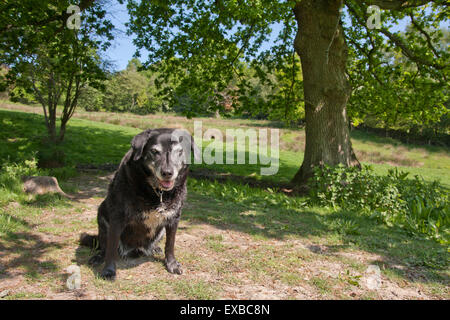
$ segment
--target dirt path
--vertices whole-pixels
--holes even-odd
[[[118,265],[117,280],[113,283],[99,279],[97,275],[98,269],[91,269],[87,264],[90,254],[89,249],[78,246],[78,239],[81,232],[96,233],[96,211],[104,196],[112,174],[97,175],[83,174],[67,182],[78,189],[69,205],[59,210],[43,207],[38,216],[33,215],[26,220],[32,230],[15,239],[0,242],[0,294],[7,292],[4,298],[15,299],[196,299],[379,299],[436,299],[420,282],[409,282],[402,279],[392,279],[382,273],[377,288],[369,290],[366,269],[372,261],[383,260],[379,256],[359,250],[333,252],[327,244],[318,244],[299,236],[286,239],[258,239],[246,233],[232,229],[222,228],[182,216],[176,244],[176,256],[183,266],[184,274],[180,276],[168,274],[163,265],[163,256],[122,261]],[[80,290],[71,291],[66,288],[67,275],[64,270],[71,264],[80,265],[82,281]],[[194,210],[198,203],[188,201],[186,210]],[[20,205],[11,203],[11,209]]]

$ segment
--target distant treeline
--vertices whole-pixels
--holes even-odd
[[[190,116],[238,117],[278,121],[285,126],[298,127],[305,123],[305,110],[303,96],[301,68],[298,58],[294,63],[287,61],[285,65],[271,70],[243,65],[247,90],[243,90],[232,81],[224,90],[202,94],[194,85],[179,81],[175,75],[162,77],[158,67],[144,68],[138,59],[133,58],[125,70],[109,74],[99,87],[85,86],[81,90],[77,105],[87,111],[128,112],[144,115],[159,112],[168,112]],[[391,74],[393,90],[384,90],[379,86],[361,86],[355,89],[348,106],[350,122],[353,127],[385,136],[396,138],[406,143],[428,144],[450,146],[450,127],[448,87],[443,87],[431,79],[414,79],[414,91],[405,79],[409,71]],[[18,86],[0,88],[2,97],[23,103],[35,102],[32,94],[25,88]],[[394,61],[397,69],[402,66],[402,60]],[[258,75],[261,71],[266,72],[264,80]],[[1,70],[3,75],[7,74],[7,69],[4,65]]]

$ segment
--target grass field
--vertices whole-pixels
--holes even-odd
[[[106,172],[86,173],[70,169],[77,163],[118,163],[130,145],[131,138],[143,129],[163,126],[192,128],[193,121],[171,115],[138,116],[129,114],[116,114],[77,112],[70,122],[63,148],[68,160],[65,169],[47,171],[36,169],[33,160],[23,164],[41,145],[44,127],[39,108],[4,103],[0,107],[0,160],[9,159],[9,166],[3,166],[0,178],[0,291],[9,291],[4,299],[233,299],[449,299],[449,253],[447,247],[436,242],[412,235],[397,226],[389,227],[356,212],[308,206],[304,197],[291,197],[265,189],[249,187],[236,182],[220,183],[190,178],[188,200],[177,235],[176,254],[185,271],[182,276],[169,275],[164,268],[161,256],[119,262],[117,281],[113,283],[99,279],[97,271],[86,264],[91,251],[78,245],[78,238],[81,232],[96,232],[96,209],[104,197],[112,174]],[[383,175],[394,164],[413,174],[419,174],[429,181],[439,178],[444,185],[450,186],[450,153],[445,148],[405,145],[393,140],[354,131],[352,135],[354,147],[361,161],[373,165],[376,172]],[[259,167],[240,165],[211,165],[202,167],[223,173],[227,172],[275,183],[286,182],[294,175],[302,159],[304,131],[280,128],[280,170],[276,176],[259,176]],[[55,174],[61,181],[62,189],[74,197],[70,200],[56,195],[30,197],[21,191],[20,178],[21,174]],[[230,119],[202,119],[204,128],[258,128],[279,125],[265,121]],[[82,289],[70,292],[65,286],[65,268],[72,264],[81,265]],[[377,290],[367,287],[367,267],[375,264],[381,268],[381,285]]]
[[[131,114],[124,114],[97,112],[88,112],[80,110],[75,113],[74,118],[70,121],[67,136],[64,143],[64,150],[71,164],[78,163],[118,163],[130,145],[130,141],[134,135],[147,128],[165,127],[186,128],[192,133],[195,121],[202,121],[204,131],[210,128],[216,128],[224,132],[229,128],[278,128],[280,123],[265,121],[234,119],[219,119],[205,118],[187,119],[179,116],[162,114],[143,116]],[[413,175],[419,175],[429,181],[438,180],[444,185],[450,188],[450,153],[448,149],[443,147],[406,145],[394,139],[380,137],[360,131],[352,131],[352,143],[359,160],[364,164],[371,164],[378,174],[385,174],[390,167],[394,166]],[[303,160],[304,136],[304,129],[286,129],[280,128],[280,168],[278,174],[271,176],[260,177],[260,167],[255,165],[207,165],[210,169],[220,172],[226,172],[244,176],[251,176],[257,179],[265,179],[275,182],[288,182],[295,174]],[[0,158],[13,154],[22,134],[26,141],[19,148],[18,159],[25,152],[35,150],[45,128],[41,116],[35,115],[43,113],[41,108],[0,102],[0,107],[18,111],[26,111],[28,114],[16,114],[8,116],[8,111],[2,110],[2,125],[5,129],[2,134],[7,139],[12,139],[5,149],[0,150]],[[204,141],[203,146],[205,147],[210,143]],[[33,142],[27,137],[34,137]],[[13,132],[12,138],[7,136]]]

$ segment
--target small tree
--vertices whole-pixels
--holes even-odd
[[[81,17],[75,14],[70,10],[71,1],[62,0],[56,1],[7,1],[0,6],[0,59],[10,66],[8,77],[9,82],[17,84],[33,94],[36,100],[42,105],[48,136],[51,142],[57,144],[62,142],[65,135],[67,123],[74,113],[82,87],[88,84],[95,87],[100,85],[99,81],[105,78],[97,51],[108,46],[110,42],[101,39],[113,39],[110,33],[112,26],[105,18],[105,12],[101,7],[101,2],[87,1],[81,1],[78,8],[82,13]],[[57,111],[60,104],[62,105],[59,132],[57,128]]]

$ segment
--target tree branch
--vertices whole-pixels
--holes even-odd
[[[365,0],[367,1],[362,1],[364,4],[369,5],[375,5],[381,8],[381,9],[392,10],[401,10],[413,7],[417,7],[422,6],[431,2],[432,2],[448,6],[448,2],[440,0]]]
[[[437,58],[440,58],[440,56],[435,47],[433,46],[431,37],[420,25],[414,18],[415,17],[411,14],[409,14],[409,16],[413,25],[421,34],[425,36],[428,46],[432,51]]]
[[[442,65],[438,63],[433,62],[419,56],[410,49],[403,39],[395,34],[391,33],[388,29],[384,28],[376,29],[386,36],[395,46],[399,48],[406,57],[415,63],[441,70],[445,69],[449,65]],[[352,7],[348,2],[347,6],[358,22],[362,26],[367,29],[366,20],[367,22],[368,17],[365,13],[365,8],[359,3],[357,4],[361,7],[363,14],[362,12],[363,17],[359,16],[357,12]]]
[[[58,21],[62,21],[62,25],[65,26],[65,23],[70,16],[72,14],[68,14],[66,10],[65,10],[60,13],[46,18],[46,19],[35,21],[31,21],[27,22],[27,25],[37,27],[42,27],[47,25],[52,22]],[[95,0],[81,0],[79,4],[80,12],[82,12],[90,7],[94,4]],[[15,29],[19,29],[23,27],[24,26],[17,26],[13,25],[9,24],[11,25],[7,25],[2,28],[0,28],[0,32],[7,32]]]
[[[326,63],[328,66],[329,56],[329,52],[331,47],[333,43],[335,38],[336,38],[336,34],[338,33],[339,24],[341,19],[341,12],[339,12],[339,14],[337,17],[336,24],[334,32],[332,36],[332,38],[326,50]],[[343,0],[341,0],[339,6],[341,9],[343,5]]]
[[[400,48],[403,54],[412,61],[416,62],[420,64],[428,66],[433,67],[436,69],[441,70],[445,68],[446,67],[445,65],[441,65],[425,59],[416,55],[408,46],[403,40],[402,38],[392,33],[388,30],[385,28],[380,28],[379,31],[389,38],[398,48]]]
[[[40,91],[37,87],[36,84],[36,80],[34,74],[33,68],[31,65],[29,71],[31,76],[33,89],[39,101],[43,107],[43,109],[44,117],[47,128],[49,127],[49,122],[46,108],[46,104],[45,100],[42,95]]]
[[[236,55],[233,59],[231,63],[231,65],[235,65],[234,64],[237,59],[241,54],[244,50],[246,50],[250,39],[253,34],[253,30],[256,24],[252,23],[244,40],[244,42],[243,44]]]

